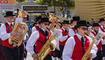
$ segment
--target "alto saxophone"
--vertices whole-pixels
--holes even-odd
[[[95,37],[89,35],[89,37],[93,38],[92,39],[92,42],[89,47],[88,49],[83,56],[81,60],[87,60],[88,58],[87,59],[88,53],[89,55],[92,48],[95,43],[96,39]]]
[[[18,35],[11,35],[8,41],[9,41],[9,44],[14,47],[19,47],[22,43],[25,35],[28,29],[27,24],[26,24],[22,22],[23,23],[15,23],[15,25],[12,31],[16,33]],[[22,17],[23,17],[22,12],[20,9],[18,12],[18,17]],[[22,16],[20,16],[20,15],[21,15]]]
[[[48,54],[50,51],[54,51],[54,45],[50,42],[55,39],[55,36],[54,35],[50,35],[49,39],[47,41],[43,47],[42,47],[41,51],[37,54],[38,56],[38,60],[44,60],[44,59]]]

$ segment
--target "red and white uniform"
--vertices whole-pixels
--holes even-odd
[[[33,52],[36,51],[38,53],[44,45],[46,41],[47,41],[49,37],[48,36],[46,40],[45,35],[44,36],[40,30],[37,30],[33,32],[30,37],[27,43],[26,47],[27,51],[31,53],[32,55],[37,53]],[[56,42],[57,41],[53,40],[50,42],[54,44],[54,46],[56,46]],[[36,47],[34,51],[34,44]],[[42,29],[43,31],[45,30],[43,29]],[[49,35],[51,34],[50,32]]]
[[[81,60],[81,58],[82,58],[84,54],[83,53],[82,47],[81,40],[80,40],[82,36],[81,36],[78,34],[77,34],[73,36],[68,39],[64,48],[63,54],[63,58],[62,56],[63,60]],[[92,39],[90,37],[86,36],[84,38],[85,43],[84,44],[84,48],[86,52],[87,50],[88,49],[90,44],[92,43]],[[96,57],[97,48],[95,44],[94,44],[91,51],[92,55],[92,58]]]
[[[10,34],[12,30],[11,26],[10,28],[10,23],[5,23],[1,25],[1,31],[0,29],[1,34],[2,46],[5,46],[9,48],[13,48],[12,45],[11,47],[8,41],[9,36],[10,38]]]
[[[99,52],[100,51],[102,50],[102,39],[98,40],[96,40],[96,44]],[[90,34],[91,36],[96,37],[96,33],[93,31],[91,31]]]
[[[32,29],[32,33],[38,29],[38,25],[35,25]]]
[[[102,25],[100,25],[99,30],[99,32],[105,34],[105,30]],[[105,45],[105,40],[103,40],[102,43],[102,45]]]
[[[70,37],[76,34],[76,29],[73,27],[72,26],[69,30],[69,35]]]
[[[59,45],[64,46],[65,46],[65,44],[69,37],[68,34],[69,33],[64,31],[66,30],[62,27],[60,30],[62,31],[59,37],[59,41],[60,39],[59,44]]]

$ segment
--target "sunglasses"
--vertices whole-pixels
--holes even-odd
[[[43,24],[46,25],[50,25],[47,23]]]
[[[88,30],[88,28],[82,28],[82,30]]]

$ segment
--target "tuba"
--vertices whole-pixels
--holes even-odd
[[[27,24],[26,24],[22,22],[20,23],[15,23],[14,27],[12,31],[13,32],[14,32],[18,35],[11,35],[8,41],[9,41],[9,44],[14,47],[19,47],[22,43],[25,35],[28,29]],[[18,10],[18,14],[17,17],[20,18],[24,17],[23,12],[22,10]]]

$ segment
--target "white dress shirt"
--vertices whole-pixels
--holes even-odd
[[[95,41],[97,42],[94,44],[98,45],[102,39],[103,42],[103,40],[100,36],[100,39]],[[97,36],[93,36],[95,35],[91,32],[90,31],[90,35],[94,37],[95,37]],[[94,31],[93,32],[96,34]]]
[[[32,33],[37,30],[34,25],[32,28]]]
[[[75,34],[74,30],[70,28],[69,31],[69,35],[70,37],[74,35],[75,35]]]
[[[10,37],[10,33],[7,33],[5,24],[2,24],[1,26],[0,33],[1,39],[4,40],[8,39]],[[10,25],[9,21],[8,24]]]
[[[67,41],[63,51],[63,57],[62,55],[63,60],[72,60],[72,57],[71,59],[73,51],[75,44],[75,42],[74,37],[70,37]],[[92,58],[96,57],[97,49],[96,45],[94,44],[91,51],[92,55]],[[80,38],[83,37],[78,34],[76,34],[79,39],[82,39]],[[89,36],[88,38],[90,42],[91,45],[92,41],[92,40]]]
[[[61,35],[62,31],[60,29],[56,29],[55,27],[53,34],[53,35],[57,37],[55,39],[57,44],[56,47],[59,51],[60,50],[59,45],[59,36]]]
[[[59,31],[62,31],[58,34],[60,34],[59,37],[58,37],[61,42],[65,41],[68,37],[68,35],[64,36],[63,37],[62,30]],[[66,30],[62,27],[64,31]]]
[[[28,41],[27,40],[26,50],[32,54],[32,55],[35,54],[34,50],[34,46],[36,42],[39,38],[39,32],[38,31],[34,31],[31,35]],[[56,40],[52,40],[51,43],[53,43],[56,48]]]

